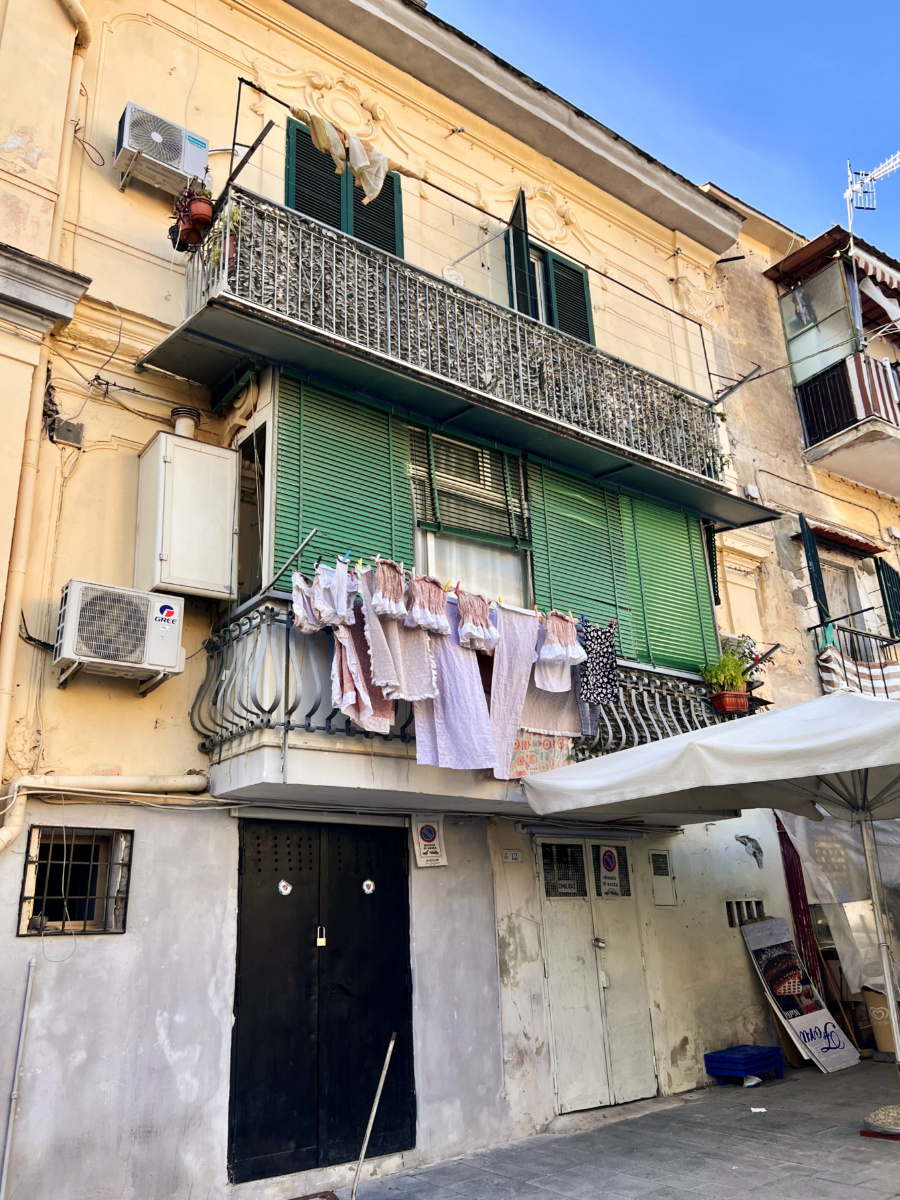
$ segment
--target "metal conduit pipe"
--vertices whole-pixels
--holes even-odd
[[[19,636],[20,615],[23,604],[36,490],[47,372],[50,359],[49,340],[45,333],[34,373],[26,418],[21,466],[2,623],[0,627],[0,758],[4,755],[9,730]],[[58,264],[69,184],[85,52],[92,39],[91,24],[79,0],[60,0],[77,30],[66,103],[65,124],[60,149],[58,177],[58,194],[51,227],[48,261]]]
[[[0,799],[0,809],[9,805],[4,824],[0,829],[0,854],[14,842],[24,828],[27,792],[58,792],[67,791],[127,794],[193,794],[205,792],[208,786],[208,777],[206,773],[188,775],[166,776],[151,775],[141,776],[82,776],[28,775],[22,776],[12,782],[5,796]]]

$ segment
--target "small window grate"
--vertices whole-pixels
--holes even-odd
[[[764,903],[761,899],[726,900],[726,915],[729,927],[735,928],[742,926],[750,921],[766,918]]]
[[[655,852],[651,852],[650,856],[651,862],[653,876],[669,878],[670,874],[670,870],[669,857],[667,853]]]
[[[31,828],[20,907],[19,935],[45,935],[124,932],[130,878],[133,832],[120,830],[36,826]]]
[[[618,873],[619,897],[631,897],[630,878],[626,845],[612,846],[617,858],[616,868]],[[602,872],[601,849],[607,849],[595,844],[592,848],[592,855],[596,896],[602,896]]]
[[[544,843],[542,849],[545,893],[548,898],[571,898],[587,896],[587,888],[583,850],[582,846],[574,844]]]

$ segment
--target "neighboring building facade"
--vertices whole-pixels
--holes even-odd
[[[67,288],[71,307],[29,334],[21,288],[9,287],[2,334],[11,344],[9,455],[20,501],[4,498],[7,543],[31,539],[20,609],[11,570],[1,663],[15,652],[5,778],[0,992],[4,1029],[17,1027],[30,957],[37,960],[10,1161],[10,1193],[22,1199],[182,1195],[286,1198],[347,1181],[391,1032],[398,1034],[369,1166],[383,1174],[545,1129],[560,1114],[691,1088],[704,1081],[703,1051],[774,1036],[734,916],[789,911],[773,817],[763,813],[696,824],[656,815],[615,827],[538,821],[513,778],[418,764],[412,709],[400,703],[388,734],[364,732],[331,704],[332,637],[292,627],[288,576],[300,544],[299,566],[388,557],[524,610],[555,608],[616,629],[621,685],[594,738],[559,737],[572,757],[611,752],[716,721],[697,670],[720,654],[709,550],[718,535],[733,631],[761,637],[731,584],[744,553],[757,585],[772,511],[740,493],[748,452],[733,413],[722,427],[709,374],[735,374],[712,336],[722,325],[708,281],[739,234],[741,217],[412,4],[202,0],[190,6],[8,0],[0,27],[0,76],[18,81],[0,132],[0,194],[8,259]],[[206,151],[219,204],[199,251],[185,255],[170,244],[171,179],[192,148]],[[325,121],[386,155],[391,171],[370,201],[313,141]],[[409,831],[432,822],[448,865],[417,866]],[[46,418],[32,493],[27,479],[27,412]],[[92,649],[73,611],[109,639],[92,650],[111,673],[77,669]],[[69,82],[70,100],[34,83],[36,69]],[[0,1075],[12,1078],[16,1039],[0,1046]],[[760,867],[734,834],[761,844]]]

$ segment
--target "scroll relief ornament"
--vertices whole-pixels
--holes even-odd
[[[416,178],[428,179],[426,160],[397,127],[385,107],[373,96],[366,97],[356,83],[346,75],[330,76],[316,70],[302,71],[282,71],[266,64],[258,58],[248,56],[253,81],[268,92],[281,97],[293,107],[316,113],[339,129],[373,145],[390,159],[392,167]],[[271,104],[267,97],[261,95],[251,103],[251,110],[262,118],[268,118]]]
[[[682,314],[693,319],[705,324],[709,324],[711,314],[716,298],[714,293],[692,283],[686,276],[682,275],[675,279],[674,283],[677,305]]]
[[[527,203],[527,218],[530,231],[536,239],[552,246],[563,246],[573,241],[580,243],[592,256],[595,262],[600,259],[601,270],[603,257],[583,229],[578,217],[567,200],[556,193],[552,186],[545,184],[531,184],[523,181],[501,188],[484,188],[476,182],[476,207],[496,214],[506,210],[510,211],[520,192],[524,192]]]

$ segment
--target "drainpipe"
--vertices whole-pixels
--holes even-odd
[[[26,418],[22,458],[2,624],[0,628],[0,757],[5,756],[13,695],[20,619],[24,596],[34,508],[47,373],[50,357],[49,338],[45,333],[34,373]],[[66,104],[66,118],[60,151],[58,177],[59,190],[51,227],[48,261],[58,264],[67,198],[85,52],[91,42],[91,25],[79,0],[60,0],[77,29]]]
[[[0,809],[8,808],[4,824],[0,829],[0,854],[14,842],[24,827],[27,793],[67,792],[77,794],[111,794],[134,798],[144,795],[153,796],[186,793],[204,793],[208,786],[208,777],[206,773],[172,776],[86,776],[24,775],[13,781],[6,795],[0,798]]]

